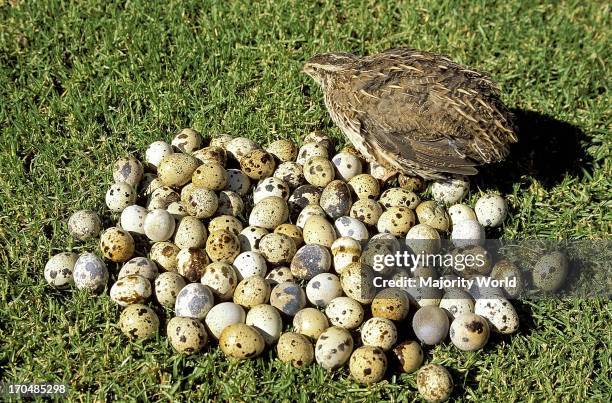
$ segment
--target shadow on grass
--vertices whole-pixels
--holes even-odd
[[[511,110],[515,115],[519,141],[512,146],[508,158],[503,162],[481,168],[480,173],[475,179],[478,185],[484,189],[492,187],[506,193],[510,192],[514,183],[521,182],[523,177],[532,177],[539,181],[545,188],[553,187],[561,181],[566,174],[574,176],[581,176],[584,170],[592,172],[592,158],[587,154],[584,144],[586,137],[581,129],[571,124],[537,112],[519,109]]]

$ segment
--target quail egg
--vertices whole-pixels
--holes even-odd
[[[425,183],[423,179],[417,176],[408,176],[401,174],[398,177],[398,182],[401,188],[409,190],[415,192],[422,192],[425,188]]]
[[[141,304],[134,304],[126,307],[121,313],[119,321],[119,327],[124,334],[131,339],[139,339],[143,340],[152,337],[159,332],[159,319],[156,313],[149,307]]]
[[[334,268],[337,273],[341,274],[348,265],[359,261],[362,251],[360,242],[350,237],[340,237],[334,241],[331,247],[331,251],[333,256]]]
[[[216,231],[223,230],[227,231],[237,236],[238,236],[243,229],[243,225],[241,221],[237,218],[231,215],[221,215],[214,218],[209,222],[209,226],[208,228],[211,233]]]
[[[202,163],[206,163],[211,162],[220,164],[221,166],[225,166],[227,161],[227,155],[226,150],[218,146],[209,146],[196,151],[192,155]]]
[[[186,285],[184,278],[176,272],[169,271],[160,274],[155,280],[154,286],[155,296],[158,302],[163,306],[167,308],[174,308],[178,294]]]
[[[424,359],[423,351],[419,343],[413,340],[408,340],[397,345],[393,350],[393,352],[398,360],[400,369],[406,373],[412,373],[421,367]]]
[[[328,185],[335,177],[334,166],[330,160],[325,157],[312,157],[305,162],[303,168],[304,179],[313,186],[324,187]]]
[[[471,278],[476,275],[485,275],[489,273],[491,269],[491,257],[488,251],[481,246],[474,245],[464,247],[455,249],[450,252],[450,254],[453,258],[454,266],[454,270],[463,277],[467,278]]]
[[[215,339],[219,339],[223,330],[228,326],[239,323],[245,323],[246,317],[245,311],[241,306],[231,302],[223,302],[212,307],[205,319],[205,324],[209,332]]]
[[[258,330],[251,326],[241,323],[237,323],[228,326],[222,331],[219,340],[219,345],[224,354],[231,358],[242,360],[257,357],[262,353],[265,347],[265,343],[264,339]]]
[[[343,295],[343,293],[339,278],[335,275],[330,273],[322,273],[313,277],[308,283],[306,287],[306,295],[309,302],[318,307],[325,307],[332,300]]]
[[[325,144],[322,144],[318,142],[305,142],[299,150],[296,162],[302,165],[305,165],[307,161],[314,157],[318,157],[327,159],[329,155],[328,148]]]
[[[238,216],[243,214],[244,210],[244,203],[242,199],[238,193],[231,191],[220,191],[218,197],[218,207],[215,215],[225,215]]]
[[[197,218],[190,216],[186,216],[179,221],[174,234],[174,242],[180,249],[198,248],[202,248],[205,246],[208,235],[205,225]]]
[[[184,153],[190,154],[197,150],[201,148],[203,140],[200,134],[194,130],[190,128],[183,128],[180,132],[176,134],[171,143],[176,149]]]
[[[176,256],[177,264],[177,271],[190,282],[194,282],[199,281],[204,273],[206,266],[210,263],[210,259],[204,250],[196,248],[181,249]]]
[[[157,188],[163,187],[163,183],[159,180],[156,174],[150,173],[145,173],[142,180],[138,187],[139,190],[137,195],[143,199],[148,199]]]
[[[98,257],[91,253],[84,253],[79,256],[74,265],[73,276],[76,288],[93,292],[99,292],[106,286],[109,276],[107,268],[103,261]]]
[[[289,199],[288,203],[292,213],[298,213],[309,205],[319,205],[320,200],[322,192],[322,189],[318,187],[310,185],[302,185],[295,189]]]
[[[523,281],[522,274],[518,267],[509,260],[504,259],[499,261],[494,265],[490,274],[491,278],[497,280],[505,282],[503,287],[509,297],[516,298],[522,292],[523,286]]]
[[[470,183],[466,176],[457,176],[454,177],[436,181],[433,182],[431,187],[433,199],[441,203],[448,204],[454,204],[459,202],[466,196],[469,191]]]
[[[210,233],[210,234],[206,242],[206,252],[212,261],[215,262],[219,261],[231,264],[240,252],[240,244],[237,236],[226,230],[218,230]]]
[[[296,221],[297,226],[302,229],[302,237],[303,235],[303,229],[307,221],[313,216],[317,216],[325,218],[326,214],[322,208],[319,205],[311,204],[305,207],[299,214]]]
[[[318,130],[315,130],[304,137],[303,141],[304,145],[310,143],[319,144],[327,149],[334,149],[334,142],[330,137]]]
[[[415,216],[413,211],[406,207],[389,207],[380,217],[377,226],[377,228],[380,233],[389,233],[397,237],[402,237],[406,235],[411,228],[415,225],[416,221]]]
[[[240,159],[240,165],[241,169],[250,179],[259,180],[272,176],[275,168],[275,162],[272,155],[262,150],[252,150]]]
[[[451,376],[447,370],[443,366],[435,364],[428,364],[420,368],[416,378],[417,388],[422,397],[428,402],[442,402],[448,400],[453,390],[453,381]]]
[[[348,361],[353,350],[353,340],[351,334],[346,330],[340,327],[332,326],[325,330],[319,337],[316,343],[315,352],[315,360],[325,369],[330,370],[341,367]]]
[[[351,206],[350,216],[359,220],[369,227],[376,227],[380,217],[383,213],[383,209],[379,202],[371,199],[359,199]]]
[[[128,260],[133,256],[135,248],[134,240],[128,232],[118,227],[110,227],[101,234],[100,241],[100,248],[105,258],[114,262],[124,262]]]
[[[346,329],[351,330],[355,329],[360,326],[364,318],[364,310],[361,304],[353,298],[347,297],[337,297],[330,301],[325,310],[325,313],[332,325]]]
[[[361,328],[361,336],[363,344],[365,345],[378,347],[385,351],[389,351],[394,346],[397,341],[398,333],[396,326],[391,320],[374,316],[366,321]]]
[[[477,220],[476,214],[473,209],[469,206],[465,204],[454,204],[448,208],[448,213],[453,226],[462,221],[469,220]]]
[[[132,156],[119,158],[113,165],[113,179],[116,183],[123,182],[127,183],[136,189],[142,178],[143,174],[143,167],[140,161]]]
[[[370,304],[375,296],[374,280],[374,271],[368,266],[361,263],[352,263],[345,268],[340,275],[343,292],[348,296],[358,301],[363,304]]]
[[[292,282],[287,282],[276,285],[272,290],[270,296],[270,304],[288,316],[294,316],[299,310],[303,309],[306,303],[304,292],[301,286]]]
[[[152,245],[149,256],[159,267],[167,271],[176,271],[178,266],[178,253],[180,252],[180,248],[173,243],[169,242],[158,242]]]
[[[206,345],[208,337],[204,326],[200,320],[186,317],[174,317],[167,323],[167,333],[170,343],[175,350],[180,353],[190,355],[198,352]]]
[[[300,247],[303,243],[303,238],[302,231],[297,225],[293,224],[285,223],[277,227],[274,231],[275,233],[285,235],[292,239],[296,247]]]
[[[215,191],[223,190],[228,186],[229,180],[229,176],[223,165],[215,161],[207,161],[196,168],[192,175],[192,182],[195,186],[209,189]]]
[[[368,385],[378,382],[383,379],[387,368],[387,358],[384,351],[380,348],[367,345],[357,348],[352,354],[349,363],[349,368],[351,375],[357,382]]]
[[[240,162],[243,157],[252,151],[262,149],[257,143],[250,139],[243,137],[232,138],[226,145],[225,148],[229,156],[235,160]]]
[[[376,199],[380,194],[380,185],[378,180],[371,175],[367,174],[359,174],[350,179],[348,184],[356,195],[358,199]]]
[[[448,334],[449,326],[449,320],[445,311],[436,306],[423,306],[415,314],[412,323],[413,330],[418,339],[424,343],[430,345],[435,345],[443,342]]]
[[[168,211],[161,209],[156,209],[149,212],[145,217],[143,225],[145,235],[151,240],[155,242],[160,242],[169,240],[173,235],[175,228],[175,219]]]
[[[60,289],[68,287],[74,283],[73,272],[75,264],[78,258],[77,254],[69,252],[62,252],[51,257],[46,264],[44,270],[44,277],[48,284]]]
[[[249,226],[244,228],[238,236],[241,248],[241,251],[254,251],[259,252],[259,245],[260,241],[263,237],[269,233],[267,230],[261,227],[253,226]]]
[[[289,213],[287,202],[282,197],[271,196],[263,199],[254,206],[249,217],[249,225],[260,227],[267,229],[272,230],[283,223],[287,221]]]
[[[263,337],[266,345],[271,345],[277,342],[281,334],[283,326],[281,316],[276,308],[267,304],[261,304],[255,306],[250,309],[246,316],[246,324],[258,330]]]
[[[105,199],[106,204],[110,211],[114,213],[120,213],[128,206],[135,204],[136,198],[136,193],[133,187],[128,184],[124,182],[118,182],[120,183],[115,183],[110,186],[106,194]]]
[[[277,233],[270,233],[262,238],[260,241],[259,247],[261,254],[265,257],[266,261],[274,265],[281,265],[290,263],[296,252],[296,247],[294,241],[289,236]]]
[[[453,225],[451,236],[452,243],[459,248],[474,245],[482,245],[485,240],[485,231],[481,224],[475,220],[465,220]]]
[[[475,208],[475,213],[480,224],[486,227],[498,227],[502,225],[507,215],[507,205],[506,201],[502,196],[495,194],[489,194],[481,197],[476,201]]]
[[[406,207],[410,209],[415,209],[419,205],[420,201],[420,197],[413,192],[406,189],[400,188],[391,188],[384,191],[379,199],[379,203],[386,208],[395,207]]]
[[[182,288],[177,296],[175,304],[175,315],[183,317],[189,317],[199,319],[204,319],[209,311],[214,305],[214,300],[213,295],[209,288],[199,283],[191,283]]]
[[[177,202],[181,200],[181,196],[174,190],[168,186],[161,186],[153,191],[150,196],[147,206],[147,210],[162,209],[167,209],[172,203]]]
[[[136,233],[140,234],[144,234],[144,222],[148,212],[146,208],[136,205],[132,205],[127,207],[122,211],[120,220],[121,228],[127,231]]]
[[[297,146],[293,141],[285,139],[279,139],[269,144],[266,151],[275,157],[281,162],[286,162],[293,161],[297,158],[298,150]]]
[[[228,177],[228,190],[234,192],[240,196],[245,196],[249,192],[250,188],[250,179],[245,173],[238,169],[227,169]]]
[[[310,245],[304,245],[297,251],[290,264],[291,272],[296,278],[308,280],[321,273],[327,272],[330,270],[332,262],[332,258],[328,249],[320,245],[314,244]]]
[[[332,162],[335,167],[336,171],[336,177],[342,180],[348,182],[352,178],[357,175],[362,173],[362,165],[360,159],[354,155],[346,152],[342,152],[337,154],[332,158]]]
[[[376,161],[370,161],[367,172],[382,183],[386,183],[396,176],[397,176],[398,172],[385,166],[380,164]]]
[[[267,267],[266,260],[260,252],[250,251],[246,251],[239,254],[234,260],[233,265],[236,268],[238,280],[255,275],[261,276],[265,276],[267,272]]]
[[[295,331],[308,337],[313,340],[317,340],[323,331],[329,327],[329,323],[327,318],[324,313],[314,308],[304,308],[296,313],[293,319],[293,326]]]
[[[360,257],[360,262],[373,268],[377,273],[385,275],[390,274],[395,269],[395,265],[387,265],[383,264],[386,255],[394,255],[400,251],[400,245],[395,236],[389,233],[380,233],[373,236],[364,248]]]
[[[174,202],[169,205],[166,209],[171,216],[177,220],[181,220],[184,217],[188,216],[188,214],[186,210],[181,202]]]
[[[145,301],[150,297],[152,292],[151,285],[148,279],[136,274],[132,274],[121,278],[111,287],[110,294],[110,298],[116,303],[121,306],[128,306],[126,305],[141,303]]]
[[[482,299],[477,299],[475,304],[474,313],[487,319],[490,329],[498,333],[505,334],[510,334],[516,332],[519,326],[519,318],[511,302],[503,298],[484,298]]]
[[[233,136],[226,134],[216,134],[210,139],[210,143],[209,146],[212,147],[219,147],[223,149],[226,149],[228,144],[233,140]]]
[[[231,300],[238,281],[236,272],[232,266],[226,263],[220,262],[215,262],[210,264],[205,268],[202,276],[200,282],[211,290],[216,300],[223,301]]]
[[[372,314],[374,317],[378,317],[396,321],[401,321],[405,319],[409,311],[410,303],[408,295],[404,290],[396,288],[386,288],[377,293],[372,302],[371,307]]]
[[[438,231],[426,224],[417,224],[411,228],[406,235],[406,244],[414,254],[432,255],[438,252],[441,247],[441,239]]]
[[[158,178],[164,185],[172,187],[177,186],[182,186],[186,184],[191,180],[193,173],[200,164],[196,158],[190,155],[181,153],[174,153],[166,156],[161,160],[157,169]]]
[[[450,327],[450,338],[453,344],[462,351],[475,351],[482,348],[487,343],[489,336],[489,327],[487,322],[484,318],[472,313],[465,313],[455,317]]]
[[[251,308],[256,305],[267,303],[270,297],[270,287],[267,281],[261,276],[256,275],[245,278],[239,282],[234,292],[233,298],[233,302],[238,304],[246,308]]]
[[[440,301],[439,307],[447,311],[452,319],[460,315],[474,312],[474,302],[470,294],[463,290],[459,289],[450,289],[445,292],[443,297]]]
[[[319,203],[328,216],[333,219],[348,215],[352,206],[350,190],[347,184],[340,180],[333,180],[322,191]]]
[[[255,204],[267,197],[271,196],[275,196],[280,197],[286,200],[289,198],[290,192],[289,186],[282,180],[275,177],[269,177],[259,181],[253,192],[253,201]]]
[[[95,212],[88,210],[79,210],[71,215],[68,221],[68,232],[74,237],[80,240],[87,240],[95,237],[100,233],[101,227],[101,223],[99,217]]]
[[[336,239],[336,233],[331,223],[324,217],[313,215],[305,222],[303,230],[303,236],[305,244],[318,244],[330,248],[333,243]]]
[[[279,360],[286,363],[291,363],[295,368],[299,368],[310,365],[314,360],[314,349],[312,344],[308,338],[301,334],[289,332],[281,335],[276,348]]]
[[[145,152],[145,161],[151,165],[157,168],[164,157],[173,153],[174,152],[171,145],[163,141],[155,141],[148,146]]]
[[[538,288],[546,292],[552,292],[556,291],[562,287],[565,281],[568,271],[569,266],[567,256],[561,252],[554,252],[545,255],[540,258],[535,265],[532,272],[533,283]]]
[[[273,175],[273,177],[281,180],[288,185],[292,189],[298,188],[300,186],[304,185],[305,181],[302,165],[295,162],[284,162],[278,165]]]
[[[369,234],[367,229],[364,224],[360,221],[354,218],[345,216],[339,218],[335,221],[335,225],[336,231],[340,237],[349,237],[354,239],[358,241],[363,244],[365,244],[369,238]]]
[[[184,204],[185,208],[189,215],[193,216],[199,219],[203,219],[211,217],[218,210],[218,198],[214,191],[204,188],[196,188],[191,191],[187,200]]]
[[[282,267],[277,267],[269,271],[265,278],[271,286],[277,285],[277,284],[285,282],[295,282],[294,278],[289,267],[280,266]]]
[[[419,223],[426,224],[435,229],[442,232],[448,231],[450,226],[450,219],[444,207],[433,201],[423,201],[417,206],[415,210]]]

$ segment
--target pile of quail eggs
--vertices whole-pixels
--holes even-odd
[[[113,184],[107,189],[105,202],[117,225],[103,230],[97,213],[83,210],[75,212],[67,222],[71,236],[83,241],[100,235],[99,252],[79,254],[64,252],[51,257],[44,270],[46,281],[57,288],[74,287],[96,294],[103,293],[111,278],[110,299],[122,308],[118,326],[129,339],[147,339],[159,333],[161,306],[175,315],[165,323],[168,341],[178,353],[196,354],[214,340],[226,356],[238,360],[255,358],[268,348],[276,349],[278,359],[299,368],[315,362],[329,370],[347,365],[353,378],[363,385],[382,381],[391,358],[401,372],[417,372],[418,390],[427,401],[443,401],[449,397],[454,384],[448,370],[437,364],[424,365],[423,347],[441,344],[447,339],[461,351],[475,351],[486,345],[490,331],[507,334],[518,330],[518,316],[509,300],[501,295],[474,298],[475,292],[463,289],[429,290],[405,288],[373,289],[367,282],[374,272],[369,263],[381,244],[399,250],[420,240],[432,251],[447,236],[462,250],[479,247],[485,237],[485,227],[501,226],[507,214],[507,203],[497,194],[484,194],[472,208],[462,202],[470,187],[465,177],[431,183],[432,200],[423,200],[426,184],[417,177],[394,176],[380,165],[367,163],[356,150],[348,146],[336,153],[331,139],[317,131],[304,138],[302,147],[282,138],[264,148],[246,137],[214,136],[207,145],[196,131],[184,128],[171,142],[155,141],[144,152],[144,163],[132,155],[121,158],[112,167]],[[521,274],[509,260],[488,263],[469,275],[489,275],[498,279]],[[433,267],[420,267],[405,276],[440,277]],[[547,286],[554,288],[564,273],[550,276]],[[510,289],[503,291],[513,297],[520,290]],[[399,339],[406,332],[409,339]]]

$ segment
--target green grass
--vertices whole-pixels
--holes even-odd
[[[298,140],[313,129],[323,129],[340,138],[325,112],[320,91],[299,69],[311,54],[331,50],[346,50],[364,54],[404,45],[448,54],[460,62],[488,71],[502,85],[504,99],[511,107],[545,114],[578,130],[581,161],[567,169],[546,173],[559,159],[548,147],[532,148],[530,135],[555,136],[555,130],[542,133],[537,126],[528,127],[520,139],[525,156],[531,149],[545,179],[525,167],[530,161],[518,157],[472,189],[472,201],[479,188],[498,188],[510,194],[511,216],[500,235],[507,237],[609,239],[612,232],[609,83],[610,6],[603,1],[563,1],[539,4],[529,1],[399,1],[272,2],[170,2],[163,6],[140,0],[117,4],[99,0],[66,4],[54,0],[25,2],[17,0],[0,4],[0,310],[0,380],[68,383],[74,400],[118,399],[317,400],[417,400],[414,375],[391,374],[386,381],[366,389],[351,381],[346,370],[327,373],[315,365],[300,371],[283,366],[268,353],[262,358],[240,364],[227,362],[215,346],[190,359],[173,353],[164,335],[145,343],[128,343],[115,325],[120,311],[106,295],[96,298],[75,290],[57,292],[46,286],[41,272],[48,257],[62,250],[96,250],[95,241],[82,244],[70,239],[66,229],[67,216],[78,207],[98,211],[109,225],[117,219],[105,210],[103,194],[111,180],[109,165],[126,152],[141,154],[150,141],[170,138],[181,127],[193,127],[207,136],[218,133],[248,136],[263,143],[281,136]],[[428,352],[426,359],[450,367],[457,385],[454,397],[461,400],[608,400],[611,392],[611,302],[607,299],[522,301],[520,332],[510,337],[497,337],[482,351],[463,354],[451,346],[439,346]]]

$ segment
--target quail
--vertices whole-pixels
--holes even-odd
[[[454,62],[448,56],[406,48],[396,48],[374,55],[361,57],[348,53],[324,53],[313,56],[304,66],[303,71],[315,80],[323,90],[325,104],[334,122],[367,160],[377,162],[390,170],[427,179],[441,179],[454,175],[475,175],[479,165],[503,160],[509,154],[509,145],[517,141],[513,116],[500,99],[500,92],[495,83],[484,74]]]

